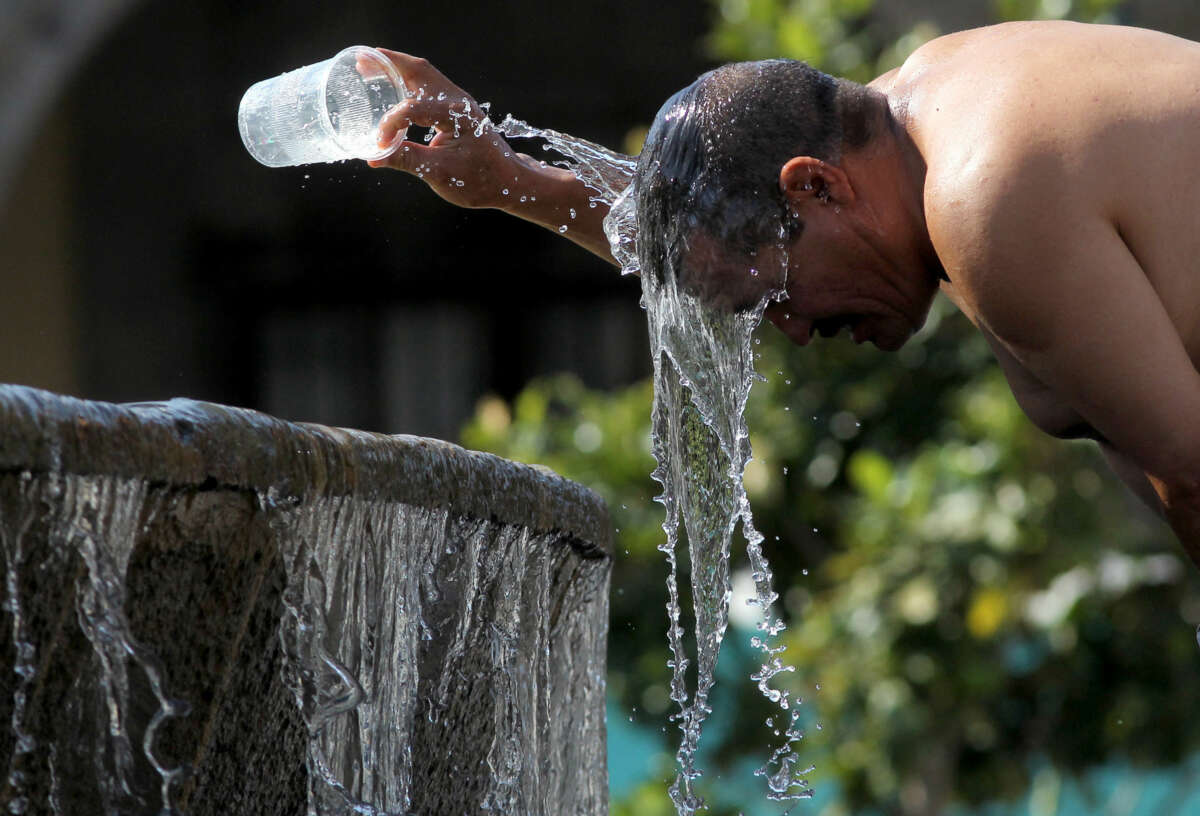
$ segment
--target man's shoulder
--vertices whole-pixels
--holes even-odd
[[[1024,234],[1034,229],[1050,210],[1061,205],[1066,192],[1056,181],[1055,157],[1009,133],[992,131],[948,148],[928,167],[924,191],[924,205],[929,232],[936,248],[960,263],[985,260],[1008,243],[1014,232]]]
[[[1071,245],[1088,233],[1076,227],[1095,222],[1099,214],[1084,190],[1069,182],[1058,155],[1018,143],[1002,134],[980,139],[955,166],[931,169],[925,188],[926,221],[931,241],[948,275],[969,307],[1003,337],[1007,327],[1025,323],[1030,309],[1029,298],[1046,288],[1057,262],[1074,251]]]

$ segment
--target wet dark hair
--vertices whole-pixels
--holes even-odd
[[[796,60],[775,59],[726,65],[705,74],[670,98],[658,112],[639,158],[635,181],[638,246],[642,270],[659,270],[665,263],[677,268],[688,237],[700,229],[737,257],[748,258],[768,243],[799,235],[804,225],[791,214],[779,184],[780,169],[793,156],[806,155],[832,163],[839,161],[843,147],[859,147],[867,142],[875,130],[882,98],[858,84],[835,78]]]

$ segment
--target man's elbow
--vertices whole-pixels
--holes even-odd
[[[1166,518],[1193,563],[1200,569],[1200,477],[1176,474],[1169,480],[1149,477],[1162,504]]]
[[[1151,474],[1147,475],[1168,515],[1174,512],[1182,513],[1195,512],[1200,513],[1200,471],[1177,471],[1166,478],[1159,478]]]

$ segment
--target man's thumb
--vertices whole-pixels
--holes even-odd
[[[368,161],[369,166],[376,168],[386,167],[413,174],[417,174],[427,172],[432,169],[435,151],[427,145],[409,141],[405,141],[391,154],[381,159]]]

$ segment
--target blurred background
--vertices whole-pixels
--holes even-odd
[[[454,210],[409,177],[352,163],[269,170],[247,156],[236,133],[236,104],[249,84],[362,42],[422,54],[492,109],[635,153],[659,103],[708,67],[729,60],[791,55],[855,80],[870,80],[937,34],[1005,19],[1057,17],[1127,23],[1200,39],[1200,9],[1193,0],[635,0],[582,4],[464,1],[452,7],[359,0],[343,4],[141,0],[8,0],[0,23],[0,379],[91,399],[129,401],[185,396],[251,407],[290,419],[434,436],[550,467],[602,493],[618,530],[611,619],[609,732],[613,814],[665,815],[676,733],[668,719],[662,514],[649,473],[649,359],[637,284],[556,236],[494,212]],[[745,477],[790,626],[785,638],[806,720],[816,796],[793,814],[1200,814],[1200,583],[1166,529],[1122,490],[1090,444],[1049,440],[1023,419],[980,337],[942,303],[920,335],[894,356],[838,338],[795,349],[769,328],[760,331],[759,385],[749,407],[755,457]],[[765,759],[768,710],[750,681],[752,624],[736,597],[700,764],[712,813],[778,814],[751,773]],[[735,593],[748,594],[746,565],[735,557]]]

